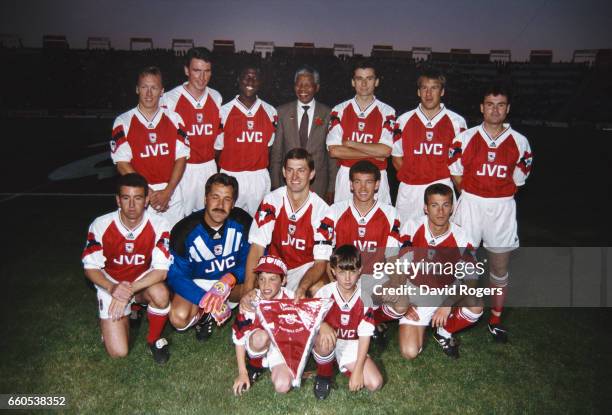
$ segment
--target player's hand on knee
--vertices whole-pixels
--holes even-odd
[[[336,342],[336,332],[331,326],[324,322],[320,327],[318,337],[318,342],[322,350],[330,351],[334,349]]]
[[[364,380],[363,371],[358,369],[356,369],[356,370],[352,372],[349,381],[349,390],[355,392],[361,390],[364,386]]]
[[[118,321],[123,317],[125,309],[127,305],[127,302],[126,302],[113,298],[109,307],[108,314],[111,317],[112,321]]]
[[[160,212],[164,212],[168,210],[169,205],[172,195],[172,194],[169,189],[166,188],[158,192],[157,205],[157,207],[154,206],[155,209]]]
[[[229,296],[232,288],[236,285],[236,278],[231,273],[227,273],[217,282],[213,286],[202,298],[199,303],[199,307],[203,309],[205,313],[220,312],[223,305]]]
[[[408,309],[408,311],[403,315],[408,319],[413,321],[417,321],[419,320],[419,316],[417,312],[417,306],[411,305]]]
[[[132,298],[133,294],[131,283],[125,281],[119,283],[114,285],[113,286],[110,291],[111,296],[115,299],[126,302]]]
[[[244,392],[248,391],[250,387],[250,383],[249,378],[247,373],[240,373],[236,378],[233,385],[233,391],[235,396],[241,396],[243,392]]]
[[[435,312],[433,316],[431,321],[432,327],[443,327],[446,323],[450,314],[451,310],[451,307],[439,307]]]
[[[245,294],[241,299],[239,305],[239,311],[244,314],[248,312],[255,312],[256,307],[259,301],[259,297],[257,295],[257,290],[253,289]]]

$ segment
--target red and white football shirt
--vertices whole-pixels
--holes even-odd
[[[371,273],[374,262],[384,261],[387,248],[396,249],[400,247],[400,224],[397,212],[393,206],[376,201],[372,208],[362,216],[353,203],[353,198],[332,205],[327,212],[326,217],[333,226],[334,234],[334,246],[338,247],[347,244],[356,246],[362,253],[363,272],[367,274]]]
[[[268,147],[273,145],[277,121],[277,113],[274,107],[258,98],[251,108],[246,108],[237,97],[221,107],[220,113],[221,121],[221,129],[213,147],[217,150],[222,150],[219,160],[220,168],[231,172],[254,171],[268,168],[269,162]]]
[[[447,232],[438,236],[434,236],[429,229],[427,215],[421,218],[406,222],[402,227],[400,232],[402,236],[403,246],[412,253],[411,258],[412,262],[417,263],[421,261],[443,264],[455,264],[460,261],[473,261],[474,244],[463,228],[451,221]],[[415,285],[427,285],[431,287],[443,287],[455,282],[455,276],[451,274],[436,275],[420,273],[410,281]]]
[[[338,340],[357,340],[361,336],[372,336],[375,327],[374,312],[377,308],[372,308],[365,306],[360,296],[361,290],[359,282],[351,298],[344,299],[338,290],[337,282],[333,282],[324,286],[315,294],[315,298],[330,298],[334,300],[330,310],[323,321],[329,324],[336,332]]]
[[[189,157],[189,143],[186,135],[182,129],[183,122],[179,115],[161,108],[149,122],[137,107],[118,116],[114,123],[111,143],[111,157],[114,163],[123,162],[130,162],[135,171],[147,178],[149,185],[167,183],[170,179],[175,160],[184,157]]]
[[[222,98],[218,91],[206,86],[203,96],[197,99],[188,92],[186,88],[187,82],[165,93],[162,97],[163,104],[171,111],[178,113],[184,122],[184,129],[189,138],[190,150],[189,164],[199,164],[214,160],[215,153],[214,148],[215,139],[219,133],[220,121],[220,110]]]
[[[464,118],[441,105],[441,109],[432,119],[428,119],[419,106],[415,109],[401,115],[396,123],[392,156],[397,157],[403,157],[403,165],[396,175],[399,181],[412,185],[420,185],[432,183],[450,177],[448,165],[448,158],[449,148],[454,138],[460,133],[466,130],[467,126]]]
[[[268,194],[261,203],[249,232],[249,243],[255,243],[263,247],[269,246],[269,253],[283,259],[290,271],[315,260],[329,260],[331,252],[332,227],[324,220],[328,205],[317,194],[311,191],[308,200],[294,212],[287,196],[287,187],[283,186]]]
[[[335,106],[330,115],[330,128],[326,140],[327,147],[334,145],[342,145],[342,141],[352,141],[369,144],[378,143],[392,147],[395,116],[395,109],[376,99],[362,112],[354,98]],[[339,159],[338,164],[349,168],[359,160],[355,159]],[[373,158],[368,159],[381,170],[385,170],[387,165],[386,161],[377,160]]]
[[[145,211],[142,223],[135,230],[130,230],[121,222],[119,210],[96,218],[89,228],[86,245],[82,255],[82,260],[85,269],[95,269],[104,270],[108,276],[117,282],[125,281],[132,282],[151,269],[168,270],[170,265],[169,241],[170,235],[170,227],[167,221],[160,216],[152,215]]]
[[[509,124],[504,124],[505,131],[495,139],[489,136],[482,125],[470,129],[457,136],[453,142],[450,151],[450,171],[452,175],[463,176],[461,186],[463,191],[485,198],[504,198],[513,197],[518,187],[523,185],[530,173],[532,162],[532,153],[527,138],[511,128]]]

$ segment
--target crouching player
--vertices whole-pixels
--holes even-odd
[[[163,217],[151,214],[146,210],[149,200],[148,191],[149,187],[145,178],[136,173],[129,173],[119,177],[117,184],[116,201],[119,209],[94,220],[89,229],[86,246],[82,255],[82,260],[87,278],[96,285],[101,331],[106,350],[111,357],[125,357],[128,353],[129,325],[127,316],[131,313],[131,302],[148,303],[147,313],[149,324],[147,341],[154,360],[161,365],[169,360],[168,342],[161,335],[167,320],[169,309],[169,292],[164,283],[170,263],[170,257],[168,248],[170,233],[169,224]]]
[[[320,400],[326,399],[330,392],[332,377],[334,373],[334,361],[337,361],[340,371],[350,377],[349,386],[350,391],[357,391],[365,387],[372,392],[382,388],[383,378],[375,363],[367,354],[371,338],[375,328],[375,310],[365,306],[361,298],[360,276],[361,272],[361,255],[354,245],[343,245],[336,249],[330,259],[331,271],[336,280],[320,289],[314,297],[321,298],[330,298],[334,300],[332,306],[320,328],[316,338],[313,353],[317,366],[317,374],[314,387],[315,397]]]
[[[463,229],[449,220],[453,209],[453,191],[448,185],[437,183],[427,187],[424,196],[424,208],[426,216],[406,222],[400,231],[403,241],[403,247],[410,247],[413,255],[412,261],[416,263],[429,260],[429,264],[454,263],[473,260],[473,245]],[[445,298],[437,297],[424,299],[424,306],[417,306],[400,319],[399,338],[401,354],[408,359],[415,359],[423,348],[425,328],[431,324],[434,328],[433,336],[448,357],[459,358],[458,343],[453,334],[477,322],[483,312],[483,306],[470,296],[453,295]],[[431,275],[412,275],[410,282],[413,286],[425,286],[439,288],[458,284],[457,275]],[[469,284],[476,282],[465,277],[464,283]],[[441,301],[435,306],[436,298]]]
[[[232,328],[238,367],[238,377],[234,380],[233,390],[235,395],[240,395],[249,389],[251,384],[262,374],[264,366],[270,368],[272,381],[277,393],[287,393],[291,388],[293,377],[278,349],[272,344],[269,336],[260,323],[254,312],[240,310]],[[281,258],[270,255],[260,257],[255,271],[259,288],[255,289],[256,300],[287,299],[295,298],[293,292],[285,288],[287,273],[287,267]],[[245,358],[248,353],[248,364]]]
[[[173,261],[168,273],[168,283],[174,292],[170,317],[171,324],[180,332],[194,326],[198,341],[206,341],[212,334],[214,320],[219,326],[231,317],[231,302],[237,302],[242,295],[246,259],[249,251],[248,234],[252,218],[242,209],[234,207],[239,192],[238,183],[235,178],[222,173],[216,173],[208,179],[205,186],[205,207],[203,211],[198,211],[183,219],[172,229],[170,245]]]

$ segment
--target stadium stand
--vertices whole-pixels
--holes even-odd
[[[492,50],[490,54],[476,54],[467,49],[454,49],[449,52],[433,52],[429,47],[418,47],[399,55],[387,47],[381,57],[373,57],[382,81],[377,94],[400,113],[417,105],[416,80],[419,70],[425,66],[435,66],[444,72],[448,79],[445,104],[473,121],[480,119],[479,105],[481,88],[490,82],[500,80],[509,84],[513,92],[512,120],[574,123],[610,123],[611,103],[606,99],[612,91],[612,80],[609,76],[611,62],[609,50],[589,51],[589,59],[579,52],[574,62],[549,63],[552,55],[531,57],[531,62],[510,62],[510,50]],[[68,49],[66,37],[46,38],[63,46],[59,48],[47,47],[40,49],[17,47],[0,47],[0,57],[5,64],[0,107],[2,114],[27,110],[45,111],[51,116],[66,113],[80,114],[93,113],[117,114],[133,106],[135,99],[133,94],[137,71],[145,65],[158,65],[164,73],[164,85],[168,88],[183,82],[182,57],[176,50],[154,49],[151,38],[132,39],[132,47],[145,46],[146,50],[128,51],[93,47],[88,50]],[[265,53],[258,47],[252,52],[233,52],[235,42],[216,40],[214,51],[214,73],[211,85],[229,99],[237,92],[237,69],[246,62],[256,62],[262,67],[264,84],[260,95],[275,106],[293,99],[292,79],[295,69],[304,63],[318,68],[321,74],[320,101],[333,105],[351,96],[352,92],[349,80],[350,71],[358,55],[351,56],[352,45],[336,45],[332,48],[315,47],[313,43],[299,42],[293,47],[274,47],[274,53]]]

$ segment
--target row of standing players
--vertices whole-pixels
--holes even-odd
[[[200,304],[215,282],[224,278],[227,270],[235,271],[223,283],[229,287],[240,281],[232,290],[234,301],[253,290],[255,264],[266,248],[286,261],[289,269],[288,279],[298,298],[315,292],[316,283],[320,281],[334,241],[338,243],[331,218],[313,218],[314,199],[327,204],[307,191],[303,200],[293,197],[304,173],[289,161],[275,162],[279,155],[297,142],[312,153],[317,170],[309,167],[307,176],[313,175],[313,189],[328,200],[342,201],[357,223],[352,244],[362,248],[374,246],[367,225],[378,210],[391,210],[385,160],[391,152],[400,183],[395,213],[405,225],[413,218],[422,221],[434,246],[437,237],[448,234],[448,229],[437,236],[422,214],[424,189],[431,183],[453,183],[462,193],[453,221],[460,222],[474,247],[482,241],[491,254],[490,270],[491,282],[498,287],[506,286],[508,252],[518,245],[513,194],[530,172],[531,156],[527,140],[504,123],[509,110],[508,95],[502,88],[486,91],[481,106],[484,118],[483,125],[466,131],[465,121],[439,103],[444,91],[444,76],[434,72],[423,73],[418,82],[419,107],[395,120],[393,110],[373,97],[378,81],[375,70],[367,61],[354,69],[352,81],[357,96],[329,111],[313,99],[319,85],[317,72],[306,67],[295,74],[297,102],[280,107],[278,125],[274,109],[256,97],[260,76],[257,68],[244,68],[239,76],[240,96],[220,108],[220,96],[207,86],[211,71],[211,62],[205,51],[195,50],[187,54],[185,70],[189,82],[164,95],[164,108],[160,108],[161,74],[151,67],[140,73],[137,90],[139,106],[117,118],[113,131],[112,156],[122,174],[138,171],[149,180],[149,201],[152,217],[160,212],[173,223],[186,213],[179,200],[194,195],[192,205],[184,200],[187,211],[204,207],[203,182],[216,171],[214,149],[221,150],[220,169],[237,178],[240,190],[236,204],[255,214],[254,231],[234,230],[232,244],[244,253],[243,243],[250,243],[242,274],[236,271],[235,251],[228,247],[227,234],[211,227],[206,218],[230,213],[221,195],[215,195],[216,208],[186,219],[173,232],[174,270],[168,274],[168,281],[175,293],[169,318],[175,327],[186,329],[193,325],[207,334],[213,326],[202,319]],[[361,159],[373,162],[380,180],[373,180],[378,202],[368,205],[359,201],[359,196],[366,196],[373,179],[349,177],[350,168]],[[109,284],[98,285],[110,294],[110,304],[118,298],[128,298],[118,280],[109,280],[106,260],[95,265]],[[500,324],[501,304],[493,308],[489,327],[495,338],[506,339],[506,333]],[[402,324],[399,338],[421,339],[420,343],[402,341],[402,354],[416,357],[423,335],[403,336]],[[280,170],[287,180],[287,186],[269,194],[268,146],[272,146],[272,184],[279,185]],[[136,249],[133,242],[125,242],[125,252],[113,260],[116,265],[142,265],[128,255]],[[170,310],[163,300],[148,307],[148,315],[166,316]],[[90,232],[87,249],[103,246],[104,232]],[[145,278],[134,276],[128,293],[135,294]],[[151,334],[152,350],[168,348]],[[440,342],[446,349],[456,350],[450,336]],[[327,231],[328,242],[315,243],[314,237]],[[334,181],[334,163],[329,158],[337,159],[340,165]],[[131,235],[118,213],[120,227]],[[248,242],[235,237],[250,234]],[[312,247],[301,242],[313,238]],[[379,248],[388,242],[376,240]],[[300,221],[307,210],[309,219]],[[186,262],[180,267],[180,253]],[[473,320],[468,310],[463,316]]]

